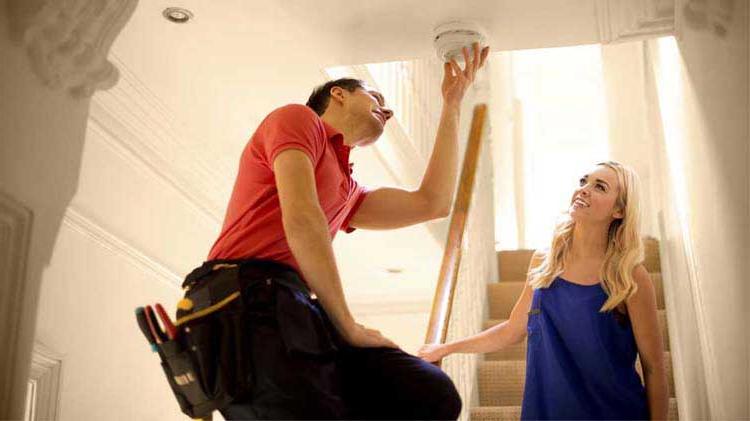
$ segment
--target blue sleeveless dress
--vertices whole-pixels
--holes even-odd
[[[548,288],[534,290],[528,321],[528,339],[525,387],[521,420],[563,419],[568,420],[614,419],[623,420],[648,419],[649,414],[645,390],[635,369],[637,347],[630,322],[612,312],[599,313],[600,308],[608,297],[599,284],[588,286],[572,283],[558,276]]]

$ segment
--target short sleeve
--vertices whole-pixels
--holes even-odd
[[[280,153],[288,149],[296,149],[305,153],[315,166],[323,154],[326,139],[325,132],[322,122],[312,109],[303,105],[291,104],[274,110],[263,122],[260,128],[262,134],[258,147],[261,155],[269,168],[273,168],[273,162]]]
[[[359,184],[352,180],[355,184],[355,193],[352,197],[353,204],[351,208],[345,218],[340,230],[346,233],[351,233],[357,229],[349,225],[351,220],[356,213],[369,192],[367,188]]]

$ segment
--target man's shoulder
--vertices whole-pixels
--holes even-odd
[[[309,122],[319,124],[320,118],[312,109],[304,105],[291,103],[277,108],[268,114],[266,120],[275,121]]]

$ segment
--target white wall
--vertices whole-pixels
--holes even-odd
[[[488,67],[487,71],[490,75],[491,102],[489,111],[491,120],[491,145],[494,173],[495,241],[496,249],[517,249],[522,242],[523,233],[526,229],[522,226],[523,216],[522,200],[515,200],[523,197],[522,156],[522,139],[517,139],[514,134],[519,128],[515,125],[522,125],[522,118],[516,119],[516,104],[513,85],[511,53],[494,53],[488,59]]]
[[[657,199],[653,187],[655,183],[650,155],[653,142],[657,140],[648,131],[646,104],[643,51],[643,43],[639,41],[605,45],[601,46],[604,87],[606,93],[610,158],[628,165],[634,169],[640,178],[642,219],[642,235],[658,237],[657,213],[655,203]]]
[[[694,259],[695,266],[688,269],[686,284],[671,288],[689,288],[695,308],[698,334],[702,350],[710,417],[718,419],[748,418],[748,336],[745,322],[747,293],[748,207],[748,96],[747,2],[743,1],[729,2],[707,2],[707,27],[701,27],[686,17],[685,12],[688,2],[678,2],[679,42],[677,66],[671,67],[663,60],[656,70],[659,87],[659,99],[670,166],[681,170],[670,181],[675,191],[682,229],[685,236],[688,264]],[[713,31],[716,23],[726,27],[726,34],[722,36]],[[729,16],[718,13],[727,7],[732,8]],[[665,59],[665,49],[661,48],[660,58]]]
[[[151,419],[180,420],[185,418],[169,389],[157,356],[151,350],[136,324],[133,314],[136,306],[159,301],[169,310],[182,294],[178,287],[159,280],[159,276],[115,249],[108,249],[90,226],[71,223],[66,220],[57,240],[50,265],[45,271],[40,297],[36,340],[62,355],[62,370],[58,416],[59,421],[105,419],[114,420]]]
[[[170,313],[181,294],[179,285],[183,276],[202,261],[219,227],[166,180],[148,168],[139,157],[127,152],[123,142],[124,134],[117,126],[105,127],[93,120],[89,120],[82,157],[78,189],[63,219],[63,226],[54,248],[50,264],[43,274],[38,308],[36,340],[63,357],[59,420],[98,419],[179,419],[183,417],[168,387],[156,355],[151,353],[133,317],[135,307],[160,301]]]

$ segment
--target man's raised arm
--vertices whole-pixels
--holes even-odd
[[[355,346],[366,347],[398,347],[376,331],[357,324],[350,312],[346,303],[332,248],[327,222],[318,200],[312,163],[304,152],[294,149],[289,149],[280,153],[273,162],[274,173],[280,202],[284,231],[291,250],[300,267],[301,272],[335,326],[347,342]]]
[[[457,175],[458,147],[458,134],[461,103],[467,89],[472,83],[478,70],[483,66],[489,51],[488,46],[480,50],[479,45],[475,43],[472,53],[464,48],[465,67],[463,71],[454,60],[444,65],[444,76],[442,84],[443,106],[434,147],[420,186],[415,192],[396,188],[378,188],[369,193],[351,220],[349,225],[356,228],[373,229],[384,229],[399,228],[449,215]]]

